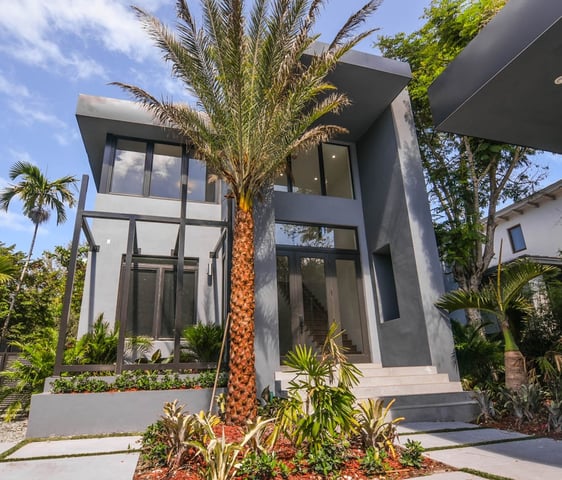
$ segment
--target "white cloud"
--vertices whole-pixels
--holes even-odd
[[[23,85],[17,84],[12,82],[2,75],[0,71],[0,93],[12,96],[21,97],[29,97],[30,93],[28,89]]]
[[[45,124],[55,128],[63,129],[67,128],[66,123],[61,120],[54,114],[40,110],[37,106],[31,106],[18,101],[12,101],[9,105],[12,110],[18,115],[22,123],[28,126],[37,123]]]
[[[142,62],[149,57],[156,57],[157,52],[151,40],[129,6],[129,0],[39,0],[0,0],[2,15],[0,15],[0,49],[22,62],[60,73],[71,73],[80,78],[85,78],[95,75],[105,77],[106,73],[101,66],[84,47],[96,47],[103,46],[106,50],[123,54],[138,62]],[[147,0],[139,3],[152,12],[166,3],[162,0]]]
[[[26,217],[22,214],[9,211],[7,212],[0,209],[0,227],[2,230],[6,230],[28,232],[33,232],[34,227],[32,222]]]
[[[24,151],[20,151],[12,149],[8,150],[10,156],[13,160],[15,162],[17,161],[31,163],[36,165],[36,162],[32,160],[31,156],[28,152]],[[0,188],[2,185],[1,181],[4,180],[0,178]]]

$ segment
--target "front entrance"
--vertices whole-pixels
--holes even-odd
[[[319,351],[324,343],[330,323],[336,322],[345,332],[342,338],[343,345],[348,349],[348,357],[355,362],[369,362],[369,355],[358,257],[357,253],[331,252],[324,248],[320,252],[315,249],[277,247],[277,270],[280,352],[282,357],[297,344],[308,345]]]

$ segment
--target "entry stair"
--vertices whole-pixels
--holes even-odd
[[[463,391],[459,381],[450,381],[448,374],[438,373],[434,366],[384,367],[380,364],[366,363],[355,364],[363,374],[359,383],[353,390],[358,402],[371,398],[382,398],[387,403],[395,399],[391,412],[392,418],[405,417],[407,422],[432,421],[469,421],[474,419],[479,413],[477,402],[471,398],[469,393]],[[275,373],[276,392],[282,396],[286,396],[289,383],[295,375],[291,371],[283,370]]]

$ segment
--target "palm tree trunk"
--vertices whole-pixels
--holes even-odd
[[[22,269],[16,288],[11,297],[8,311],[3,324],[2,330],[0,336],[0,346],[2,346],[6,337],[11,317],[15,304],[16,299],[21,289],[26,272],[29,265],[37,235],[39,223],[35,223],[34,234],[33,232],[32,240],[29,251],[27,256],[26,261]]]
[[[257,415],[257,400],[254,345],[254,314],[255,310],[254,269],[254,219],[251,205],[246,204],[236,210],[233,240],[231,282],[230,313],[231,317],[230,330],[230,352],[228,390],[226,405],[226,422],[230,424],[244,425],[248,419],[254,419]]]
[[[501,327],[504,338],[504,356],[505,384],[507,389],[512,390],[519,390],[521,386],[528,383],[525,359],[522,353],[521,353],[510,328],[509,322],[507,317],[504,317],[501,321]]]

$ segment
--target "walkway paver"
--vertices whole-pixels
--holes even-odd
[[[510,432],[493,429],[483,429],[478,429],[422,434],[402,434],[399,436],[400,442],[403,446],[409,440],[415,440],[421,442],[424,448],[439,448],[454,447],[461,445],[471,444],[485,442],[493,442],[518,439],[530,438],[526,435],[514,432]]]
[[[418,480],[422,479],[425,480],[429,479],[434,480],[482,480],[482,476],[476,476],[472,474],[463,472],[445,472],[441,473],[435,474],[428,476],[416,477],[409,480]]]
[[[473,429],[479,429],[480,427],[474,424],[463,422],[411,422],[407,423],[401,423],[397,425],[398,434],[418,432],[430,432],[440,430],[450,430]]]
[[[0,442],[0,455],[5,452],[12,448],[12,447],[16,446],[18,442]]]

